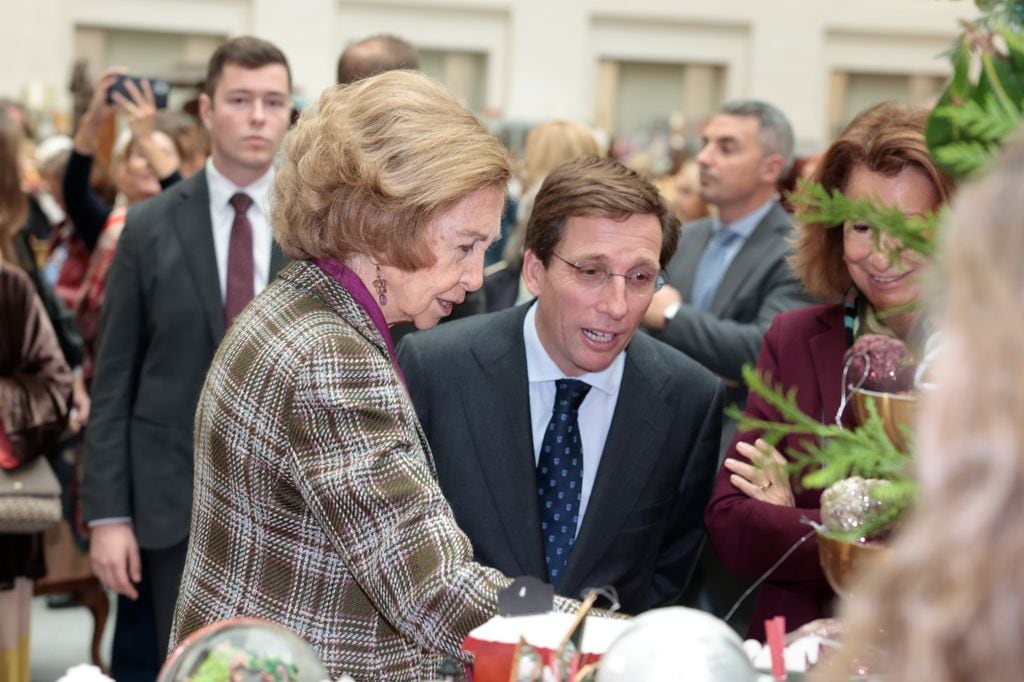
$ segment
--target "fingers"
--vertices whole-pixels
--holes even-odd
[[[757,469],[753,465],[734,458],[726,458],[723,464],[732,473],[740,476],[749,481],[753,479],[757,473]]]
[[[99,557],[93,557],[92,562],[93,570],[97,577],[104,586],[111,590],[134,600],[138,598],[138,593],[129,576],[127,558],[110,555]]]
[[[794,507],[795,501],[790,485],[788,470],[788,460],[775,448],[762,439],[757,439],[754,443],[740,442],[736,445],[736,453],[747,459],[729,458],[724,460],[724,467],[731,472],[730,481],[735,487],[750,498],[781,506]]]
[[[117,593],[133,599],[139,598],[134,584],[141,579],[141,564],[138,546],[131,528],[126,524],[111,524],[94,528],[90,548],[90,558],[94,573],[103,585]]]
[[[757,439],[753,444],[746,442],[738,442],[736,446],[736,452],[746,460],[735,458],[727,458],[724,463],[729,470],[760,486],[788,479],[786,468],[788,461],[779,451],[762,439]]]
[[[130,114],[135,108],[135,104],[119,92],[111,92],[111,98],[115,105],[126,113]]]
[[[125,88],[128,93],[133,104],[140,108],[150,108],[155,109],[155,100],[150,82],[148,79],[141,80],[142,86],[142,90],[137,86],[134,80],[128,79],[125,82]]]
[[[755,499],[763,499],[760,488],[754,485],[748,480],[737,474],[732,474],[730,477],[730,482],[739,490],[749,497]]]
[[[102,109],[107,107],[107,93],[112,86],[117,82],[118,78],[127,74],[127,69],[123,67],[119,67],[115,66],[104,70],[101,74],[94,89],[90,108],[95,109]]]

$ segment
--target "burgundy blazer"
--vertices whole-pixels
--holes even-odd
[[[817,416],[823,423],[833,423],[840,404],[843,360],[846,346],[842,305],[816,305],[777,314],[766,334],[757,363],[759,370],[770,374],[773,385],[781,384],[787,392],[796,387],[798,405],[808,415]],[[749,498],[729,482],[730,472],[723,466],[719,471],[705,518],[709,537],[723,565],[738,575],[753,578],[760,577],[798,540],[812,529],[801,518],[820,522],[820,490],[802,490],[795,479],[791,480],[795,496],[796,508],[786,508]],[[760,587],[747,636],[764,641],[764,620],[780,614],[786,617],[786,629],[790,631],[807,622],[826,615],[835,596],[825,579],[819,563],[816,538],[812,536],[787,558]],[[751,392],[744,413],[758,419],[779,421],[779,413]],[[760,434],[756,431],[737,432],[726,454],[731,457],[743,458],[734,448],[739,441],[753,442]],[[781,452],[799,448],[798,441],[807,437],[789,437],[778,444]],[[843,416],[844,425],[852,426],[852,407]]]

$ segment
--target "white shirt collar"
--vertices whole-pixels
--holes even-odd
[[[244,192],[252,198],[254,207],[265,215],[269,214],[269,201],[270,189],[274,175],[274,170],[271,166],[264,174],[255,181],[244,187],[239,187],[216,169],[211,155],[207,160],[205,167],[211,206],[217,207],[226,206],[233,195],[239,192]]]
[[[552,382],[567,377],[548,354],[539,338],[536,327],[536,312],[539,302],[535,302],[528,310],[524,320],[523,328],[528,378],[529,383]],[[622,380],[626,351],[622,351],[608,367],[599,372],[590,372],[574,378],[581,380],[610,396],[617,396]]]

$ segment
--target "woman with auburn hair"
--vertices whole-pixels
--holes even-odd
[[[196,417],[194,502],[189,549],[176,612],[173,638],[178,641],[203,626],[231,616],[260,617],[287,626],[311,644],[333,677],[380,680],[432,679],[446,654],[464,660],[459,646],[469,631],[497,613],[497,591],[510,583],[501,573],[473,562],[470,541],[459,529],[439,487],[429,449],[397,365],[388,326],[410,320],[420,329],[432,327],[482,281],[484,251],[498,235],[510,165],[506,151],[471,114],[422,73],[394,71],[324,91],[316,108],[304,113],[284,142],[284,158],[276,176],[272,223],[277,241],[294,262],[238,316],[216,354],[200,398]]]
[[[887,680],[945,682],[1016,682],[1024,669],[1020,638],[1024,628],[1024,534],[1024,366],[1020,343],[1024,330],[1019,304],[1024,293],[1020,254],[1024,252],[1024,193],[1024,139],[1018,139],[984,178],[964,188],[955,201],[941,245],[941,290],[935,315],[943,346],[929,377],[937,389],[925,393],[918,423],[915,469],[920,488],[918,503],[892,544],[887,561],[865,575],[842,614],[847,625],[845,653]]]
[[[894,263],[889,254],[900,244],[884,233],[878,245],[869,225],[857,223],[835,226],[801,222],[790,264],[809,292],[827,303],[777,314],[765,336],[756,367],[787,393],[794,390],[801,410],[827,424],[839,419],[847,426],[853,426],[851,410],[840,413],[844,354],[860,334],[879,334],[899,338],[913,348],[923,346],[928,327],[918,306],[921,278],[931,264],[919,254],[905,250]],[[722,563],[736,574],[753,578],[763,575],[811,530],[804,518],[820,523],[820,490],[801,489],[783,466],[789,461],[780,452],[802,449],[801,436],[786,437],[773,449],[754,431],[736,433],[718,476],[706,515],[709,536]],[[952,180],[937,167],[928,152],[923,133],[928,111],[885,102],[859,114],[826,151],[813,177],[830,191],[838,189],[851,199],[869,199],[883,206],[896,207],[909,216],[924,216],[948,201],[953,188]],[[827,614],[834,596],[820,569],[816,539],[804,541],[772,572],[759,590],[748,634],[763,640],[765,619],[782,614],[789,630]],[[750,395],[744,414],[757,420],[782,421],[780,414],[759,396]]]

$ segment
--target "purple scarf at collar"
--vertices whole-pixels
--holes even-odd
[[[404,375],[398,364],[393,340],[381,309],[377,302],[361,280],[352,270],[342,263],[333,259],[312,259],[313,263],[345,289],[364,310],[368,315],[385,341],[388,350],[393,364],[403,383],[407,385]]]

